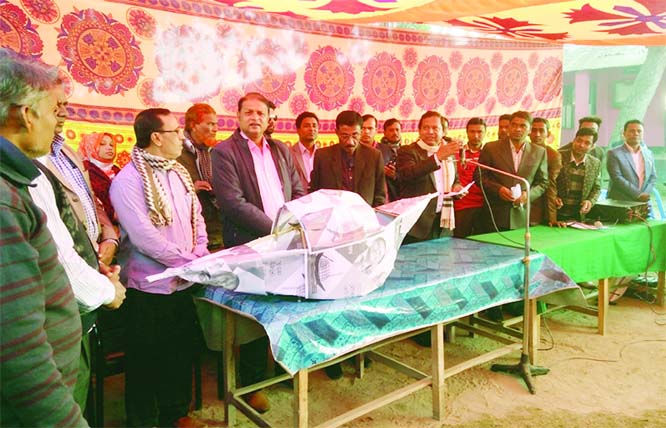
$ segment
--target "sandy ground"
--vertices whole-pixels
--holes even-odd
[[[666,427],[666,310],[636,299],[624,297],[610,308],[607,335],[601,336],[596,333],[596,318],[568,311],[560,311],[546,315],[542,328],[542,341],[538,364],[550,368],[550,374],[535,378],[537,394],[531,396],[520,379],[509,375],[490,372],[490,363],[470,369],[446,380],[446,408],[444,421],[431,419],[431,389],[425,389],[357,419],[344,426],[365,428],[386,427],[460,427],[468,428],[505,427],[628,428]],[[322,371],[313,373],[309,377],[310,423],[315,425],[376,397],[380,394],[407,384],[407,378],[376,362],[366,370],[366,375],[361,379],[356,378],[351,363],[344,364],[345,377],[336,381],[328,379]],[[216,397],[215,383],[216,369],[211,358],[204,368],[204,404],[202,410],[192,412],[191,416],[210,427],[223,426],[223,407]],[[446,364],[453,364],[499,346],[486,338],[459,336],[455,344],[445,344]],[[264,416],[277,427],[292,426],[290,390],[282,386],[273,386],[267,390],[273,408]],[[409,340],[386,346],[383,351],[429,373],[429,349],[420,347]],[[107,379],[107,426],[123,426],[122,393],[122,375],[120,381]],[[515,363],[518,357],[517,351],[493,362]],[[239,413],[237,427],[253,427],[251,422]]]

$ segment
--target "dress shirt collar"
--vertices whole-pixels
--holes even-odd
[[[571,152],[570,162],[576,164],[574,165],[578,166],[582,164],[585,164],[588,155],[586,153],[583,158],[579,163],[577,160],[576,160],[573,154],[573,152]]]
[[[299,139],[298,145],[299,148],[302,153],[310,153],[310,151]],[[316,142],[314,142],[313,145],[314,148],[311,153],[314,154],[315,151],[319,148],[319,144]]]
[[[248,144],[248,146],[250,142],[256,146],[256,143],[250,139],[242,130],[239,130],[241,136]],[[266,146],[268,142],[267,140],[263,135],[262,138],[262,147],[264,147]]]
[[[60,152],[62,149],[64,145],[65,141],[64,136],[63,138],[61,134],[56,134],[53,139],[52,141],[51,150],[53,155],[55,156],[59,156]]]
[[[642,144],[638,144],[636,148],[635,149],[629,145],[625,142],[624,145],[631,153],[638,153],[640,152],[642,148]]]

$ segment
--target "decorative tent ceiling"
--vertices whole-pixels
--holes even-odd
[[[564,44],[611,45],[666,45],[666,0],[612,0],[568,1],[546,0],[468,0],[462,1],[440,0],[232,0],[212,0],[211,3],[219,3],[250,11],[257,10],[298,18],[351,23],[394,23],[398,22],[421,23],[461,28],[485,34],[523,40]]]

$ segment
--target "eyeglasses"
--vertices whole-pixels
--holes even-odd
[[[173,130],[157,130],[153,132],[164,133],[181,133],[182,131],[181,127]]]

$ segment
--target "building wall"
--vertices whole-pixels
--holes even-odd
[[[570,129],[562,129],[562,145],[572,140],[577,129],[577,120],[581,117],[592,114],[600,117],[604,120],[600,130],[598,144],[604,147],[608,146],[614,126],[619,114],[619,109],[613,106],[613,93],[616,82],[626,81],[629,85],[635,77],[635,73],[626,71],[622,68],[577,71],[564,73],[563,80],[564,85],[575,85],[575,104],[574,108],[575,114],[575,126]],[[649,106],[643,121],[645,125],[645,143],[652,148],[666,148],[666,75],[661,81]],[[592,112],[589,104],[590,98],[590,84],[596,85],[596,112]],[[631,71],[638,71],[633,67]]]

